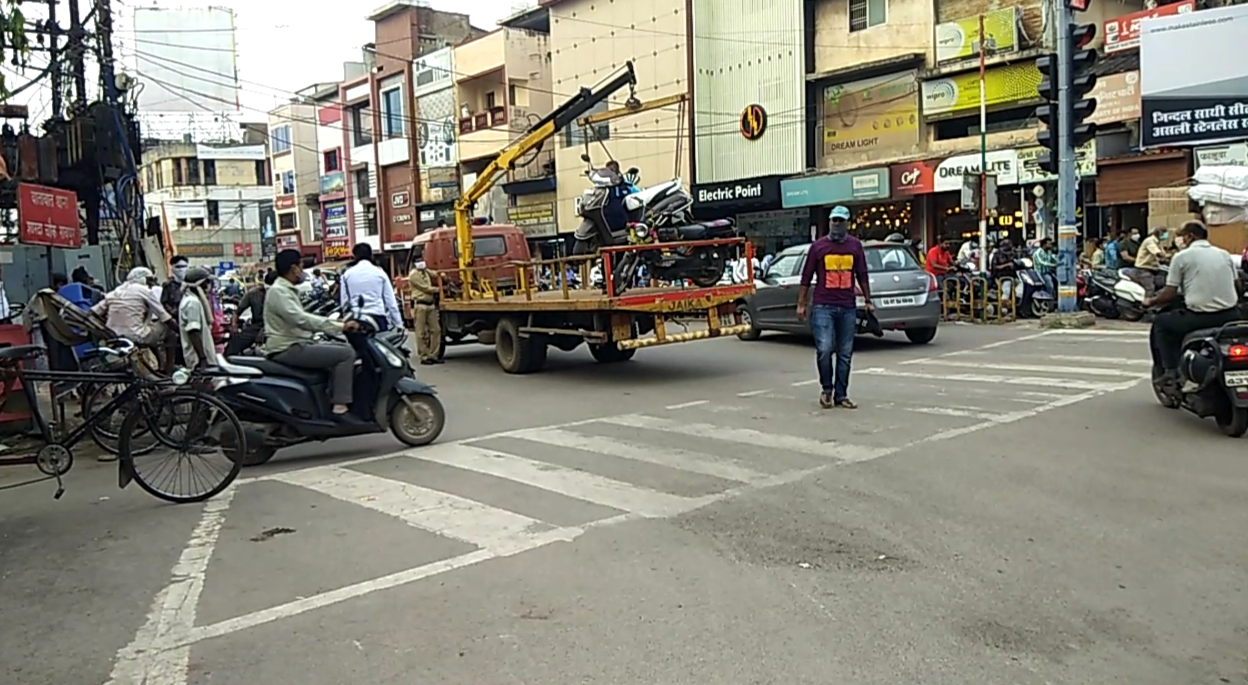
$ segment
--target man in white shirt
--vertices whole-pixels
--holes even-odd
[[[1240,318],[1238,311],[1237,270],[1229,253],[1209,243],[1207,228],[1199,221],[1188,221],[1180,230],[1179,237],[1185,246],[1172,260],[1165,287],[1155,296],[1142,302],[1147,307],[1165,304],[1181,294],[1184,299],[1184,308],[1158,314],[1154,319],[1150,333],[1154,379],[1164,372],[1171,382],[1177,379],[1177,371],[1181,358],[1182,339],[1189,333],[1205,328],[1215,328]]]
[[[348,268],[339,278],[339,292],[340,302],[350,308],[359,307],[362,300],[361,313],[367,316],[375,322],[379,331],[385,331],[391,328],[402,329],[402,317],[391,280],[383,270],[372,263],[373,252],[371,246],[366,243],[357,243],[352,250],[356,263]]]

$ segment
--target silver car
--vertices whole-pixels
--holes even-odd
[[[870,287],[877,320],[883,329],[903,332],[912,343],[925,344],[934,339],[942,312],[940,294],[936,278],[924,270],[909,247],[903,244],[864,240],[863,246],[867,261]],[[779,253],[762,276],[756,282],[756,293],[737,303],[744,322],[753,325],[750,331],[739,336],[743,340],[757,340],[765,330],[810,335],[810,322],[797,319],[797,299],[802,270],[810,244],[785,249]],[[859,333],[866,332],[866,322],[863,298],[859,295]]]

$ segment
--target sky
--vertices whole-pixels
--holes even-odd
[[[361,61],[361,45],[374,41],[373,24],[366,20],[367,15],[386,4],[386,0],[366,0],[360,4],[338,0],[208,0],[200,2],[189,0],[113,0],[120,62],[133,71],[135,45],[126,39],[134,7],[224,7],[235,11],[237,61],[242,111],[230,117],[239,121],[264,121],[266,112],[289,100],[296,91],[318,82],[336,82],[342,79],[342,62]],[[536,0],[429,0],[433,8],[461,12],[466,5],[473,24],[486,30],[493,29],[498,21],[531,4]],[[34,124],[46,117],[50,100],[50,88],[34,87],[13,98],[12,103],[29,105]],[[32,68],[20,72],[5,64],[2,68],[11,87],[29,80],[47,60],[36,55]],[[168,125],[148,127],[174,130],[187,126],[188,116],[157,117]],[[60,25],[67,26],[67,1],[60,2]],[[176,33],[158,39],[176,44],[180,39]],[[95,79],[95,70],[90,68],[89,79]],[[202,121],[195,126],[202,133]],[[90,3],[79,0],[85,8]]]

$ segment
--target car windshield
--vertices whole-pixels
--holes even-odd
[[[909,249],[901,245],[893,246],[868,247],[864,250],[869,272],[890,272],[916,270],[921,270],[920,266]]]

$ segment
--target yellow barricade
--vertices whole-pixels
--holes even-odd
[[[1020,286],[1017,279],[1007,278],[991,280],[983,276],[965,277],[951,276],[944,280],[941,290],[942,302],[942,315],[945,321],[958,321],[989,324],[1009,323],[1016,320],[1018,316],[1016,294]]]

